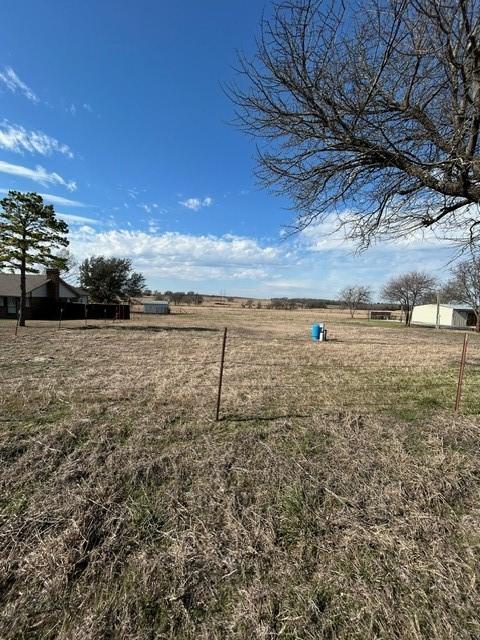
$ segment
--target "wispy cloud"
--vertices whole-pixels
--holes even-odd
[[[77,186],[75,181],[67,181],[56,172],[49,173],[46,169],[39,165],[38,165],[33,169],[21,165],[17,165],[2,161],[0,161],[0,172],[23,178],[29,179],[45,186],[49,184],[59,185],[64,187],[71,191],[75,191]]]
[[[99,221],[97,219],[85,216],[82,216],[74,214],[59,212],[57,210],[56,215],[61,218],[67,222],[71,224],[99,224]]]
[[[345,210],[339,217],[339,219],[333,218],[317,224],[313,223],[294,236],[308,251],[321,252],[336,250],[354,253],[358,247],[354,240],[348,237],[348,227],[341,227],[338,222],[355,223],[355,211]],[[425,229],[418,229],[410,233],[393,238],[384,239],[373,244],[372,248],[387,248],[403,247],[411,249],[418,248],[426,248],[434,246],[444,247],[448,244],[453,244],[457,238],[448,237],[441,234],[441,230]],[[464,228],[469,226],[466,220]],[[462,215],[461,210],[457,215]]]
[[[88,206],[85,203],[67,198],[51,194],[45,194],[41,193],[42,198],[47,202],[53,204],[64,206],[83,208]],[[6,190],[0,190],[2,192],[6,192]]]
[[[93,109],[89,103],[80,103],[82,104],[69,103],[64,106],[65,111],[71,115],[75,117],[79,112],[80,114],[82,110],[87,112],[93,114]]]
[[[139,207],[143,209],[146,213],[152,213],[152,211],[157,210],[159,209],[159,205],[156,203],[150,203],[148,204],[140,204]]]
[[[88,205],[82,202],[63,197],[50,194],[40,193],[45,202],[51,204],[79,208],[84,208],[88,206]],[[96,219],[80,216],[75,216],[78,218],[82,218],[82,221],[94,222]],[[6,194],[10,191],[5,188],[0,188],[0,194]],[[62,214],[58,214],[64,216],[74,214]]]
[[[197,211],[204,207],[210,207],[213,203],[213,198],[208,195],[207,197],[201,198],[194,197],[186,199],[185,201],[179,201],[179,204],[193,211]]]
[[[158,233],[159,229],[159,224],[158,220],[151,218],[148,222],[148,230],[150,234],[154,234]]]
[[[4,85],[11,93],[17,93],[21,94],[33,103],[38,103],[40,100],[31,88],[24,82],[20,79],[12,67],[6,66],[0,73],[0,83]]]
[[[11,124],[5,120],[0,125],[0,147],[17,153],[23,153],[26,151],[33,154],[37,153],[44,156],[49,156],[56,152],[72,159],[74,155],[68,145],[61,143],[56,139],[40,131],[29,131],[22,126]]]

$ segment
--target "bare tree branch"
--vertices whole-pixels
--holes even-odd
[[[297,230],[334,214],[361,248],[369,245],[374,238],[397,238],[428,227],[465,245],[477,240],[478,205],[480,201],[480,0],[360,0],[345,7],[333,0],[290,0],[275,4],[273,18],[263,21],[256,56],[251,60],[239,57],[239,82],[227,90],[235,103],[239,126],[258,138],[258,176],[263,184],[290,198],[298,213]],[[348,223],[341,215],[349,210]]]

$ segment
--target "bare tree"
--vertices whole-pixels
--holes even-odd
[[[423,302],[431,295],[435,288],[436,284],[435,278],[426,273],[414,271],[391,279],[383,288],[383,295],[388,301],[400,303],[405,311],[406,317],[405,322],[408,327],[411,321],[411,314],[414,306]]]
[[[340,299],[344,306],[349,309],[351,318],[353,318],[360,305],[364,305],[371,302],[371,291],[368,287],[362,286],[347,286],[339,294]]]
[[[71,284],[78,282],[80,276],[79,263],[75,256],[67,249],[63,249],[58,252],[58,256],[62,261],[62,267],[60,270],[64,279]]]
[[[476,322],[476,332],[480,331],[480,255],[473,255],[471,259],[457,263],[452,269],[452,278],[445,287],[445,291],[448,295],[449,299],[467,304],[472,308],[475,314]]]
[[[285,0],[274,5],[273,17],[262,21],[257,54],[252,60],[240,55],[238,83],[226,89],[236,104],[239,126],[260,139],[258,176],[264,184],[291,198],[298,213],[296,230],[335,214],[338,223],[360,248],[368,246],[374,238],[396,238],[429,228],[464,245],[479,239],[480,166],[479,147],[480,113],[480,0],[360,0],[348,4],[335,0]]]

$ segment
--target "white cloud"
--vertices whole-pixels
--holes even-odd
[[[337,245],[320,251],[311,247],[305,238],[286,240],[277,246],[248,237],[232,235],[196,235],[174,232],[160,232],[156,221],[150,218],[148,231],[128,229],[95,229],[93,222],[73,226],[70,235],[72,252],[80,259],[93,255],[130,257],[135,269],[145,274],[151,286],[159,288],[196,289],[206,293],[213,293],[223,289],[243,295],[266,297],[335,297],[344,286],[354,283],[369,285],[378,292],[386,280],[409,269],[424,269],[442,278],[446,277],[448,260],[452,257],[452,249],[445,243],[441,249],[438,245],[417,245],[413,247],[380,245],[357,256]]]
[[[79,233],[83,235],[85,237],[90,237],[96,233],[96,230],[92,227],[88,225],[84,225],[79,228]]]
[[[189,198],[184,201],[179,201],[179,204],[191,210],[196,211],[203,207],[210,207],[213,203],[213,198],[209,196],[202,199],[200,198]]]
[[[17,165],[2,161],[0,161],[0,172],[32,180],[43,185],[52,184],[60,185],[67,188],[70,191],[74,191],[78,188],[74,181],[67,181],[56,172],[48,173],[42,166],[38,165],[33,169],[21,165]]]
[[[229,280],[248,279],[256,280],[267,275],[269,269],[277,269],[282,262],[283,252],[278,247],[263,246],[255,239],[231,235],[219,236],[197,236],[172,232],[157,235],[140,231],[116,230],[96,232],[90,227],[83,227],[71,233],[72,251],[81,258],[93,255],[124,256],[132,258],[136,268],[150,277],[160,277],[180,279],[191,281],[225,279]]]
[[[11,66],[6,66],[0,73],[0,82],[12,93],[19,93],[32,102],[38,103],[39,99],[30,87],[20,79]]]
[[[53,153],[58,153],[73,159],[74,155],[68,145],[60,143],[58,140],[40,131],[29,131],[19,125],[12,125],[7,120],[0,124],[0,147],[18,153],[29,152],[33,154],[37,153],[44,156],[49,156]]]
[[[83,103],[83,105],[82,105],[84,109],[85,110],[91,113],[93,112],[92,106],[87,103]]]

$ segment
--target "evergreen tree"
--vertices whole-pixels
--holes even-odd
[[[131,263],[129,259],[99,256],[94,256],[83,261],[80,266],[80,286],[87,290],[94,301],[102,303],[111,303],[141,295],[145,286],[145,279],[143,275],[132,271]]]
[[[53,253],[56,249],[68,246],[69,242],[66,237],[68,226],[65,222],[56,218],[53,206],[44,204],[42,197],[35,193],[23,193],[10,190],[7,196],[0,201],[0,269],[7,269],[20,272],[21,293],[19,325],[25,326],[26,304],[26,273],[39,273],[41,267],[51,267],[64,268],[64,258]]]

